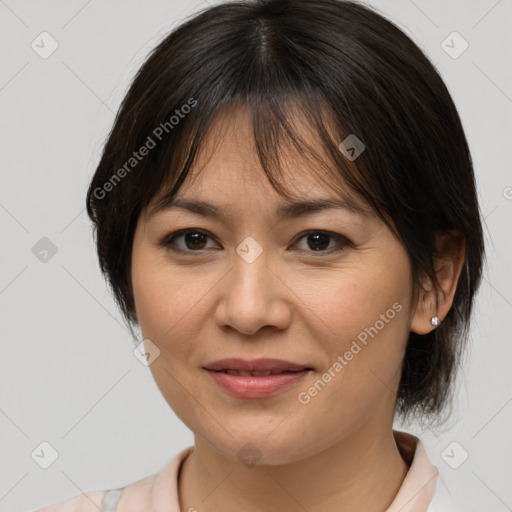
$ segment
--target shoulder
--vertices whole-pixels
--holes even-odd
[[[155,503],[163,510],[177,509],[177,478],[182,462],[193,450],[194,446],[189,446],[176,454],[156,473],[133,482],[117,489],[96,490],[76,495],[69,499],[37,509],[24,512],[141,512],[152,512]]]
[[[140,511],[141,509],[150,510],[151,505],[151,493],[157,473],[136,481],[116,490],[114,489],[98,490],[80,494],[66,500],[55,503],[36,510],[26,511],[29,512],[96,512],[100,511],[109,512],[131,512]]]
[[[84,493],[73,497],[69,499],[45,506],[39,509],[28,511],[31,512],[90,512],[102,510],[102,502],[103,496],[107,491],[94,491],[92,492]]]

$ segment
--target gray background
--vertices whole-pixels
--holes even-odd
[[[0,372],[0,511],[22,511],[63,500],[84,492],[121,486],[157,472],[180,449],[193,443],[192,434],[171,411],[152,379],[151,372],[134,357],[132,342],[100,273],[96,259],[90,224],[84,210],[86,188],[98,161],[100,149],[131,78],[147,54],[172,27],[207,3],[190,4],[183,0],[112,1],[56,0],[45,2],[15,0],[0,0],[0,33],[3,61],[0,69],[1,141],[0,235],[1,239],[0,285],[1,343]],[[476,305],[469,350],[462,369],[453,419],[442,431],[432,431],[416,425],[398,426],[421,436],[428,454],[466,510],[512,511],[511,460],[512,388],[510,319],[512,315],[511,234],[512,193],[511,152],[512,69],[510,64],[512,1],[389,0],[371,3],[403,29],[426,52],[442,74],[460,112],[473,154],[482,210],[485,217],[488,262]],[[31,456],[45,440],[60,454],[48,469],[42,469]],[[58,43],[58,49],[45,60],[31,47],[32,40],[41,47],[42,31],[47,31]],[[57,247],[57,253],[43,263],[31,250],[45,236]],[[455,30],[470,44],[466,51],[456,58],[463,41],[447,37]],[[50,49],[50,40],[45,38],[44,47]]]

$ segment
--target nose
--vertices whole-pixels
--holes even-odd
[[[215,313],[216,324],[224,328],[228,326],[246,335],[254,335],[263,327],[272,327],[282,330],[289,326],[292,315],[290,299],[293,295],[275,269],[270,266],[264,251],[255,261],[249,262],[237,254],[232,268],[221,282],[219,289],[220,297]]]

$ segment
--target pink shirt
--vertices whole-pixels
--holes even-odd
[[[132,483],[122,488],[89,492],[38,510],[29,512],[162,512],[180,512],[178,498],[178,475],[181,464],[193,450],[194,446],[189,446],[178,453],[157,473]],[[393,431],[400,452],[405,461],[411,466],[394,500],[386,512],[452,512],[456,510],[453,506],[449,492],[444,484],[440,481],[437,468],[430,463],[420,440],[411,434],[397,431]]]

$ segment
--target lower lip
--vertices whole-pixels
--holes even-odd
[[[232,375],[218,371],[206,370],[223,390],[236,397],[243,398],[261,398],[270,396],[286,389],[297,383],[305,377],[311,370],[308,370],[264,376],[242,376]]]

